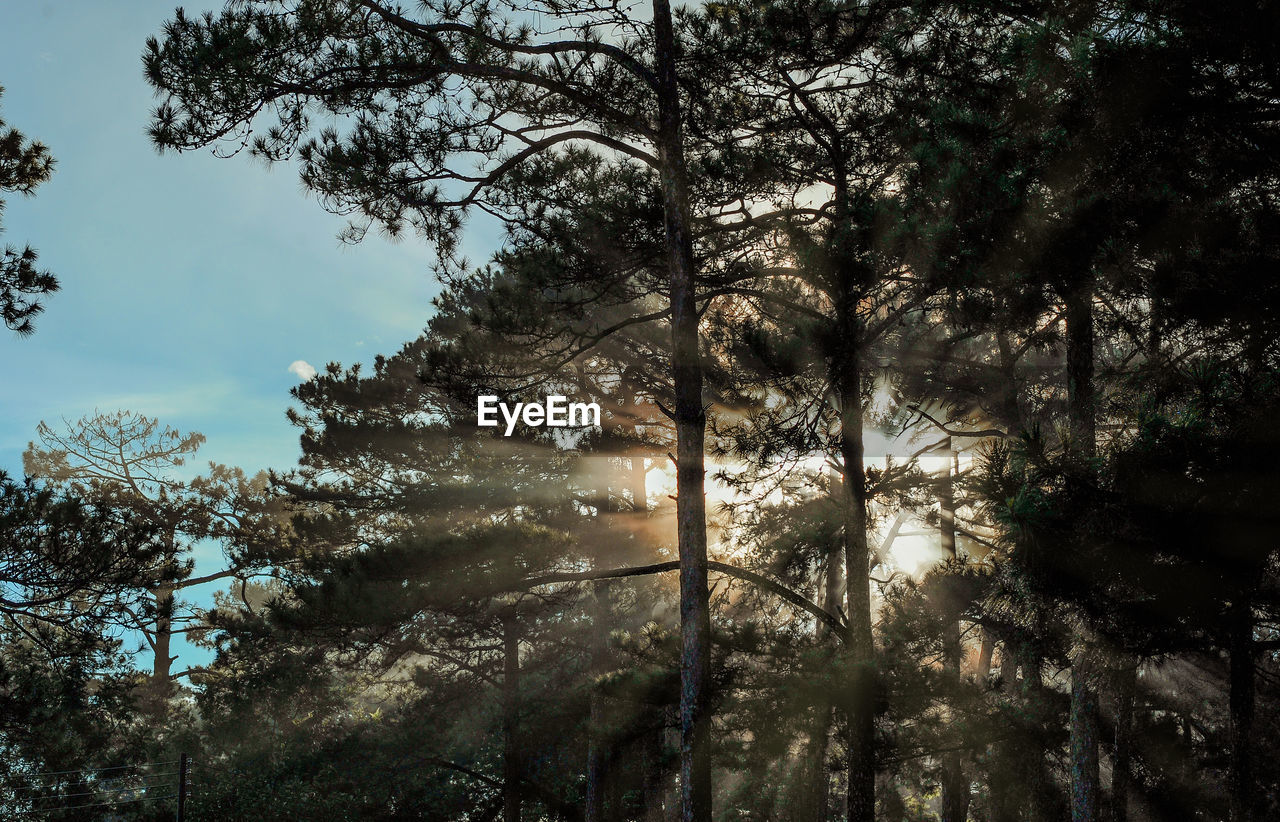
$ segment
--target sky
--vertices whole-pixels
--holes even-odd
[[[173,13],[172,3],[135,0],[114,3],[23,0],[1,8],[0,116],[23,133],[47,143],[57,163],[53,178],[31,198],[8,195],[2,242],[33,247],[62,284],[28,339],[0,330],[0,468],[18,474],[21,453],[39,421],[78,417],[96,409],[128,408],[209,436],[201,457],[252,469],[290,466],[297,458],[296,436],[285,419],[289,388],[300,380],[288,367],[299,359],[321,369],[326,362],[371,361],[375,353],[391,353],[425,326],[435,288],[427,247],[412,239],[393,243],[375,235],[359,246],[343,246],[335,237],[345,224],[304,193],[294,167],[268,167],[247,157],[219,159],[206,152],[158,154],[144,134],[155,100],[141,74],[143,42]]]
[[[208,436],[194,463],[217,462],[240,467],[250,474],[269,468],[288,470],[299,456],[297,431],[286,420],[290,388],[325,363],[371,363],[376,354],[392,354],[425,327],[437,288],[427,245],[411,237],[395,243],[373,233],[355,247],[338,242],[344,219],[327,213],[302,189],[294,165],[267,166],[246,156],[218,159],[208,151],[159,155],[145,134],[156,101],[141,72],[142,47],[173,14],[172,0],[10,0],[0,3],[0,119],[46,144],[56,160],[55,175],[30,198],[7,195],[0,243],[32,246],[63,286],[37,318],[35,334],[25,339],[0,328],[0,470],[20,477],[22,452],[42,420],[54,425],[100,411],[126,409],[160,419],[161,424]],[[501,240],[491,226],[479,225],[464,237],[462,251],[474,261],[485,261]],[[214,545],[197,552],[197,575],[219,570],[220,553]],[[180,649],[183,667],[204,654]],[[879,440],[867,443],[871,454],[893,447]],[[211,589],[193,592],[196,603],[208,603]],[[192,15],[221,4],[188,6]]]
[[[54,425],[95,411],[128,409],[209,438],[196,459],[239,466],[249,472],[297,464],[298,435],[285,418],[290,392],[310,365],[369,363],[378,353],[393,353],[426,325],[436,288],[427,246],[411,238],[395,243],[374,235],[354,247],[338,242],[344,219],[326,213],[301,187],[295,166],[268,167],[245,156],[222,160],[204,152],[158,154],[145,134],[155,100],[140,67],[144,44],[174,12],[173,0],[9,0],[0,4],[0,119],[48,146],[57,164],[52,178],[30,198],[7,194],[0,244],[32,246],[62,284],[26,339],[0,328],[0,470],[20,477],[22,452],[42,419]],[[473,260],[485,259],[497,240],[475,231],[463,245]],[[217,551],[197,559],[200,574],[213,569]],[[188,5],[192,14],[218,5]]]

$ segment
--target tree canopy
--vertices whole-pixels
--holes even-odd
[[[20,249],[6,245],[0,258],[0,312],[5,326],[23,336],[34,332],[33,318],[44,309],[39,298],[58,290],[58,281],[52,274],[37,268],[37,252],[27,245]],[[0,118],[0,191],[30,195],[52,176],[54,161],[47,147],[41,142],[29,139]],[[0,216],[6,202],[0,198]]]
[[[1272,413],[1280,402],[1276,269],[1279,10],[1267,4],[1106,2],[725,2],[690,4],[335,0],[230,0],[219,13],[176,13],[144,47],[145,76],[159,96],[149,130],[155,146],[292,163],[321,207],[350,218],[349,242],[374,229],[430,245],[440,291],[419,335],[368,363],[330,363],[283,398],[302,447],[300,463],[250,478],[234,467],[187,465],[205,439],[130,411],[38,428],[23,482],[0,480],[0,687],[6,809],[72,813],[71,796],[90,795],[110,818],[154,818],[168,797],[143,802],[99,773],[108,753],[148,766],[179,754],[196,769],[189,818],[830,822],[1112,822],[1202,819],[1260,822],[1280,813],[1276,741],[1280,675],[1279,462]],[[480,426],[477,399],[530,403],[553,395],[599,406],[598,426]],[[169,641],[180,630],[214,654],[211,663],[174,674]],[[465,260],[458,252],[470,220],[501,226],[486,260]],[[49,173],[44,149],[16,138],[29,189]],[[142,631],[153,661],[149,678],[131,670],[124,629]],[[25,734],[11,716],[49,714],[56,697],[68,718]],[[181,609],[180,593],[213,580],[229,586],[200,607]]]

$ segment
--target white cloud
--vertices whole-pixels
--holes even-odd
[[[289,365],[287,370],[298,377],[304,382],[309,381],[317,375],[317,369],[307,362],[303,360],[296,360]]]

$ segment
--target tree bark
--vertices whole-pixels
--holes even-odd
[[[1018,822],[1020,800],[1024,798],[1025,788],[1019,788],[1018,795],[1011,789],[1015,784],[1019,768],[1013,740],[1003,740],[993,744],[987,773],[990,808],[990,822]],[[1017,697],[1016,680],[1017,663],[1012,644],[1007,640],[999,645],[1000,693],[1011,701]],[[984,630],[984,649],[991,649],[990,653],[994,655],[995,640],[992,636]],[[986,668],[988,674],[990,669],[991,659],[987,657]],[[983,670],[983,661],[979,660],[979,672]]]
[[[831,704],[825,702],[815,706],[803,757],[801,773],[798,782],[798,795],[792,803],[786,818],[804,822],[826,822],[828,813],[828,798],[830,786],[830,776],[827,766],[829,739],[834,717],[834,710]]]
[[[168,585],[152,590],[156,611],[156,616],[153,629],[154,641],[153,669],[151,683],[157,704],[162,704],[172,691],[171,668],[174,657],[171,653],[172,645],[172,618],[174,606],[174,591]]]
[[[1018,758],[1016,740],[996,742],[993,751],[997,774],[990,788],[992,822],[1018,822],[1021,805],[1034,803],[1035,782],[1019,784],[1014,775],[1043,771],[1043,762],[1035,759],[1029,763]],[[999,330],[996,334],[999,368],[1004,377],[1001,391],[995,399],[995,406],[1007,431],[1014,433],[1025,429],[1017,370],[1018,361],[1007,331]],[[1011,700],[1021,698],[1027,706],[1031,697],[1026,688],[1028,674],[1024,672],[1023,692],[1018,695],[1016,677],[1022,652],[1007,637],[1000,646],[1001,691]],[[982,651],[979,662],[979,672],[982,679],[988,671],[996,639],[984,629]],[[1028,792],[1034,794],[1028,803]]]
[[[987,629],[983,628],[981,632],[980,649],[975,671],[975,680],[981,686],[985,685],[990,674],[995,646],[995,639]]]
[[[640,449],[638,417],[634,416],[638,398],[634,392],[629,392],[628,397],[633,416],[627,426],[627,431],[632,435],[631,452],[628,457],[629,470],[626,479],[626,486],[631,498],[632,511],[639,514],[647,513],[647,481],[646,460]]]
[[[1023,774],[1028,810],[1027,819],[1031,822],[1054,822],[1059,816],[1045,747],[1039,739],[1033,737],[1034,755],[1019,763],[1019,769]],[[1022,671],[1021,696],[1034,729],[1043,733],[1049,712],[1043,679],[1043,659],[1038,649],[1027,643],[1018,650],[1018,664]],[[1044,632],[1044,626],[1037,623],[1035,635],[1040,637]]]
[[[1091,458],[1096,455],[1096,393],[1094,383],[1094,332],[1092,320],[1093,280],[1092,275],[1069,290],[1065,297],[1066,343],[1066,365],[1069,429],[1074,453],[1080,458]]]
[[[816,700],[800,765],[792,796],[783,812],[783,818],[800,822],[827,822],[830,775],[826,764],[829,748],[831,730],[834,722],[834,704],[824,693]],[[823,609],[835,613],[839,605],[843,570],[838,546],[834,546],[828,556],[823,581],[821,601]],[[832,638],[832,627],[819,621],[815,626],[815,637],[820,640]],[[829,490],[835,492],[834,484]]]
[[[1070,734],[1071,780],[1071,812],[1072,822],[1094,822],[1097,818],[1099,777],[1097,703],[1096,693],[1090,681],[1090,673],[1082,655],[1078,655],[1072,666]]]
[[[1090,459],[1096,455],[1096,408],[1094,378],[1094,333],[1092,319],[1093,277],[1089,274],[1065,294],[1067,389],[1068,393],[1069,445],[1072,453],[1079,459]],[[1082,646],[1076,653],[1072,668],[1070,739],[1071,771],[1071,809],[1073,822],[1096,822],[1099,789],[1097,695],[1085,664],[1089,655],[1087,637],[1081,636],[1076,641]]]
[[[1018,359],[1015,355],[1008,333],[1001,329],[996,334],[999,368],[1005,378],[1000,391],[994,403],[1008,432],[1015,434],[1025,428],[1017,369]]]
[[[704,441],[706,421],[702,398],[702,376],[695,285],[695,265],[676,67],[676,48],[669,0],[653,0],[658,113],[658,145],[670,282],[672,357],[677,474],[677,539],[680,562],[681,664],[681,776],[683,822],[710,822],[712,810],[710,739],[710,626],[704,492]]]
[[[667,744],[667,707],[654,709],[660,716],[657,726],[646,733],[642,742],[642,786],[644,822],[667,822],[668,784],[665,763]],[[641,453],[634,451],[629,458],[629,472],[627,482],[630,493],[633,513],[642,517],[647,515],[647,475],[645,458]],[[633,434],[637,434],[637,427],[633,422],[630,429]],[[634,402],[636,398],[633,393],[630,398]],[[639,448],[639,444],[633,444],[632,448]]]
[[[867,496],[862,417],[860,359],[855,302],[850,295],[841,310],[846,328],[842,343],[849,349],[843,362],[837,361],[835,378],[840,406],[841,424],[840,446],[845,496],[843,508],[849,672],[848,687],[844,702],[848,726],[848,822],[874,822],[875,807],[874,664],[867,531]]]
[[[1256,817],[1253,778],[1253,762],[1255,698],[1255,666],[1253,650],[1253,624],[1251,604],[1246,600],[1232,605],[1229,628],[1229,681],[1230,751],[1228,780],[1231,822],[1253,822]]]
[[[503,822],[521,822],[522,804],[522,771],[518,738],[520,673],[518,621],[513,613],[506,613],[502,618],[504,676],[502,685],[503,699],[502,709],[503,753]]]
[[[644,822],[664,822],[668,819],[667,806],[667,781],[664,763],[666,752],[666,708],[658,708],[662,718],[656,730],[651,730],[646,737],[643,752],[643,797],[644,801],[643,816]]]
[[[1115,678],[1115,694],[1116,716],[1114,730],[1114,751],[1111,794],[1111,812],[1112,822],[1127,822],[1131,780],[1133,731],[1137,665],[1136,661],[1125,659]]]
[[[635,513],[643,514],[648,512],[645,458],[638,454],[634,454],[629,458],[631,469],[629,480],[633,509]]]
[[[608,774],[611,756],[606,731],[608,724],[608,710],[603,697],[593,683],[590,699],[590,705],[585,822],[603,822],[611,817],[606,816],[606,805]],[[593,599],[593,641],[595,645],[591,669],[596,678],[608,671],[609,662],[607,644],[609,615],[611,610],[610,581],[603,580],[596,583]]]
[[[958,752],[949,752],[942,756],[941,793],[941,822],[963,822],[967,820],[970,797],[969,781],[964,772],[962,755]],[[942,548],[949,561],[957,560],[954,489],[953,482],[956,457],[949,436],[945,442],[943,453],[947,459],[946,476],[939,490],[940,534]],[[951,676],[959,680],[962,651],[959,615],[953,612],[952,603],[944,602],[948,612],[944,614],[943,655],[944,666]]]

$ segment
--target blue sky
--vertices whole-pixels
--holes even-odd
[[[31,337],[21,339],[0,327],[0,469],[20,476],[21,454],[39,422],[125,407],[160,419],[162,423],[208,435],[198,458],[240,466],[247,471],[291,467],[298,457],[297,435],[284,417],[298,377],[288,371],[290,363],[370,362],[376,353],[392,353],[424,327],[437,286],[430,273],[431,257],[424,245],[412,239],[394,243],[373,235],[359,246],[343,246],[335,237],[345,224],[304,193],[293,166],[266,167],[246,157],[219,159],[206,152],[158,155],[145,135],[154,98],[140,70],[143,44],[173,14],[173,1],[20,0],[1,4],[0,115],[10,125],[48,145],[57,163],[54,175],[32,198],[8,195],[0,243],[34,246],[43,266],[58,275],[63,290],[49,299]],[[464,245],[474,260],[485,258],[494,238],[477,236]]]

